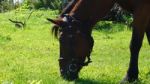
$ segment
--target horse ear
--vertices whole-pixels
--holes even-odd
[[[62,26],[63,22],[63,20],[59,19],[55,20],[48,18],[46,19],[56,25],[61,26]]]

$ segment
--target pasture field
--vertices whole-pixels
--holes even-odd
[[[129,55],[129,46],[131,34],[131,30],[126,26],[122,24],[112,24],[111,22],[107,22],[107,24],[103,23],[103,21],[101,25],[97,25],[93,31],[93,36],[95,40],[95,45],[91,57],[93,62],[88,66],[83,68],[80,73],[80,78],[75,81],[66,81],[61,78],[59,72],[58,60],[59,56],[59,44],[57,40],[53,37],[50,30],[52,26],[45,18],[50,17],[55,18],[57,12],[48,10],[43,10],[39,11],[35,11],[32,15],[30,19],[29,19],[25,28],[16,28],[13,23],[9,22],[8,18],[22,20],[26,17],[26,13],[30,11],[20,11],[20,13],[15,13],[14,11],[0,14],[0,84],[119,84],[120,80],[125,76],[128,66],[130,56]],[[150,84],[150,48],[146,38],[144,40],[143,46],[140,53],[139,62],[139,67],[140,71],[139,76],[140,79],[139,84]]]

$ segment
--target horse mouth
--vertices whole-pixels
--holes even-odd
[[[78,71],[73,70],[75,71],[68,71],[70,70],[66,71],[61,70],[60,73],[61,71],[61,77],[66,80],[71,81],[78,79]]]
[[[68,65],[64,67],[65,66],[61,67],[60,68],[61,77],[66,80],[71,81],[78,79],[78,75],[80,71],[81,68],[82,67],[75,63],[72,63],[68,64]]]

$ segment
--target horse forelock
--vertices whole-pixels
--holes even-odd
[[[61,18],[62,19],[64,14],[66,14],[70,12],[75,5],[79,0],[74,0],[70,1],[70,2],[63,10],[59,18],[60,19]],[[56,25],[55,24],[52,28],[52,33],[57,39],[58,37],[60,26]]]

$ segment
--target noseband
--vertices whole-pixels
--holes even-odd
[[[71,61],[71,62],[69,66],[69,71],[77,71],[75,70],[74,70],[70,67],[74,66],[78,66],[74,63],[77,62],[78,62],[79,58],[77,58],[76,54],[73,52],[75,51],[74,48],[76,44],[75,41],[75,36],[74,38],[75,34],[79,34],[80,33],[83,37],[89,41],[92,40],[93,43],[93,37],[92,39],[91,34],[85,33],[80,29],[79,28],[75,29],[74,28],[72,25],[74,23],[80,24],[78,25],[81,27],[85,27],[83,23],[72,16],[71,16],[67,14],[66,13],[63,17],[63,22],[64,20],[65,24],[62,28],[62,29],[65,28],[65,31],[69,34],[67,36],[69,40],[69,44],[68,44],[70,48],[69,53],[70,56],[73,56],[69,58],[71,58]],[[86,57],[87,61],[84,62],[79,64],[79,66],[86,66],[90,63],[92,62],[90,56],[91,50],[92,52],[92,47],[90,46],[91,47],[89,53]],[[59,61],[64,61],[62,60],[66,61],[64,60],[70,60],[70,59],[66,59],[62,57],[64,56],[60,56]]]

